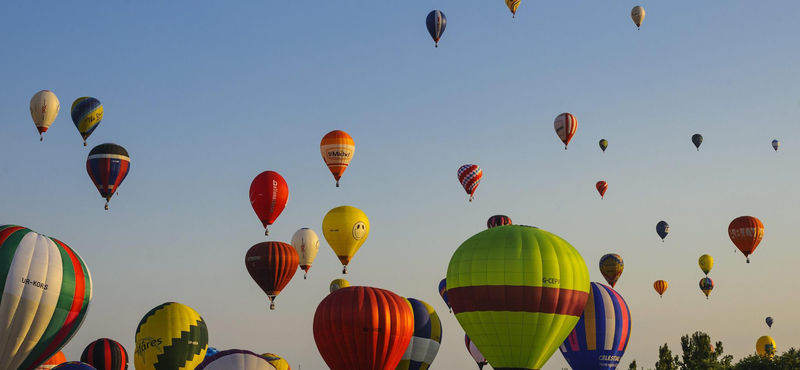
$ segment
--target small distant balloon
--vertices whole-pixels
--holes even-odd
[[[621,275],[624,269],[624,263],[622,258],[617,254],[607,254],[602,256],[599,262],[600,271],[606,280],[613,288]]]
[[[447,21],[445,15],[439,10],[432,10],[428,15],[426,21],[427,30],[431,36],[435,43],[435,47],[438,48],[438,42],[445,30]]]
[[[696,146],[697,150],[698,152],[699,150],[699,148],[703,141],[703,136],[699,134],[694,134],[691,139],[693,144]]]
[[[465,164],[458,169],[457,174],[458,179],[464,189],[468,195],[470,195],[469,201],[471,202],[474,198],[474,194],[482,178],[482,172],[481,168],[477,165],[473,164]]]
[[[704,254],[699,258],[698,263],[701,269],[701,270],[705,273],[706,277],[713,267],[714,263],[714,261],[713,257],[707,254]]]
[[[446,278],[441,280],[438,287],[439,293],[443,300],[446,304],[450,312],[452,313],[452,309],[450,304],[449,297],[447,290]]]
[[[82,97],[75,100],[71,108],[71,117],[75,125],[82,137],[84,142],[84,146],[87,146],[86,141],[102,120],[103,118],[104,112],[102,104],[95,98],[91,97]]]
[[[578,127],[578,122],[575,116],[569,113],[562,113],[555,118],[554,124],[554,128],[557,134],[565,146],[566,151],[569,143],[576,132]]]
[[[708,299],[709,294],[710,294],[714,287],[714,285],[713,280],[707,277],[705,277],[700,280],[699,285],[700,289],[701,289]]]
[[[765,321],[769,328],[771,329],[772,325],[773,325],[774,321],[772,317],[767,317]]]
[[[58,115],[60,108],[59,100],[53,92],[48,90],[41,90],[32,97],[30,103],[30,113],[36,127],[40,135],[40,141],[43,141],[43,135],[50,127]]]
[[[605,181],[598,181],[596,184],[596,188],[598,192],[601,196],[601,201],[604,197],[604,193],[605,194],[608,188],[608,183]]]
[[[661,237],[662,241],[662,243],[667,236],[669,232],[670,228],[667,222],[662,220],[662,221],[658,222],[656,227],[656,231],[659,236]]]
[[[663,280],[658,280],[654,282],[654,288],[659,294],[662,298],[665,291],[667,290],[668,286],[667,282]]]
[[[745,256],[747,259],[747,263],[750,263],[749,259],[749,255],[753,253],[760,243],[764,235],[764,224],[758,219],[751,216],[742,216],[733,220],[729,225],[729,229],[728,230],[730,239]]]
[[[265,235],[269,235],[268,226],[272,225],[282,212],[286,206],[289,195],[288,186],[285,180],[281,175],[274,171],[264,171],[255,177],[250,186],[249,195],[251,205],[257,216],[265,229]]]
[[[339,289],[348,287],[351,285],[350,284],[347,280],[339,278],[338,279],[334,279],[329,285],[329,293],[332,293]]]
[[[599,141],[599,145],[603,152],[603,154],[606,150],[608,146],[608,142],[606,139],[602,139]]]
[[[505,2],[507,6],[512,13],[512,18],[515,18],[515,15],[520,4],[520,0],[505,0]]]
[[[487,220],[487,228],[491,228],[499,226],[510,225],[512,224],[512,220],[507,216],[503,215],[494,215]]]
[[[773,358],[776,352],[776,343],[772,337],[768,336],[762,336],[757,340],[756,347],[757,352],[759,356],[771,359]]]
[[[780,142],[776,139],[772,141],[772,146],[776,153],[778,151],[780,144]]]
[[[643,7],[639,6],[635,6],[632,10],[631,13],[631,17],[637,27],[637,31],[639,29],[645,17],[645,11]]]
[[[117,193],[119,187],[129,173],[130,169],[130,157],[126,149],[119,145],[111,143],[107,143],[96,146],[92,149],[89,154],[86,161],[86,166],[87,172],[102,198],[106,199],[105,210],[109,210],[109,202],[113,195]]]

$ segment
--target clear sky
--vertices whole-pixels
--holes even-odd
[[[0,1],[0,224],[19,224],[63,240],[82,255],[94,278],[94,299],[83,327],[63,351],[74,361],[88,342],[104,336],[118,340],[133,354],[134,331],[143,314],[161,302],[178,301],[194,308],[207,320],[211,346],[277,353],[305,369],[326,368],[315,347],[311,328],[314,310],[342,268],[325,241],[306,281],[299,273],[278,298],[276,312],[243,267],[246,250],[266,237],[247,200],[250,181],[262,170],[277,170],[289,182],[290,200],[268,239],[288,242],[297,228],[310,227],[319,233],[324,213],[338,205],[353,205],[371,218],[370,237],[349,266],[351,284],[379,286],[432,304],[443,318],[444,342],[433,368],[470,369],[474,364],[463,346],[463,331],[438,296],[437,287],[457,246],[484,228],[487,217],[499,213],[560,235],[581,251],[594,281],[603,281],[596,264],[604,253],[620,253],[627,266],[616,288],[630,306],[634,328],[621,368],[636,358],[640,365],[652,365],[663,342],[678,350],[680,335],[703,330],[738,359],[753,352],[757,337],[770,333],[780,350],[799,345],[797,260],[798,150],[800,98],[797,39],[800,2],[787,0],[766,3],[740,0],[699,4],[695,1],[523,1],[514,20],[501,0],[340,2],[240,1]],[[84,168],[89,148],[107,141],[125,146],[131,155],[131,172],[106,211]],[[319,155],[319,139],[334,128],[349,132],[357,144],[354,158],[338,189]],[[728,222],[741,215],[758,216],[766,226],[766,236],[748,265],[727,237]],[[105,118],[84,148],[68,113],[73,99],[87,95],[98,98],[105,107]],[[41,143],[27,110],[30,97],[42,88],[54,91],[61,100],[61,113]],[[479,163],[485,175],[472,204],[455,177],[458,166]],[[572,112],[581,124],[567,152],[553,131],[553,119],[561,112]],[[710,275],[717,285],[708,301],[699,289],[698,257],[707,252],[717,261]],[[425,30],[425,17],[431,9],[441,9],[449,20],[438,50]],[[648,11],[640,32],[628,14],[635,4]],[[654,231],[662,218],[673,228],[663,244]],[[658,278],[670,282],[663,300],[651,288]],[[567,365],[556,352],[544,369],[553,370]],[[594,190],[599,179],[611,184],[603,201]],[[698,153],[689,139],[696,132],[706,137]],[[611,143],[603,155],[597,144],[602,137]],[[776,137],[783,144],[776,155],[769,144]],[[770,331],[763,321],[769,314],[776,320]]]

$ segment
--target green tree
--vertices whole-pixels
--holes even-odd
[[[723,347],[721,342],[717,342],[712,348],[711,340],[707,333],[700,332],[696,332],[690,336],[686,335],[681,338],[681,345],[683,353],[680,370],[728,370],[732,369],[732,356],[723,354]]]
[[[791,348],[779,356],[775,358],[774,362],[778,365],[778,369],[800,369],[800,351],[793,348]]]
[[[659,347],[659,360],[655,364],[655,370],[678,370],[680,367],[680,363],[678,355],[673,357],[672,352],[669,348],[666,342],[663,346]]]
[[[733,370],[776,370],[780,369],[772,360],[755,355],[750,355],[740,360],[733,368]]]
[[[635,359],[629,364],[629,366],[628,370],[637,370],[637,363]]]

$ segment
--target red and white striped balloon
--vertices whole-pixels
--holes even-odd
[[[457,175],[460,182],[466,193],[470,195],[470,203],[474,197],[474,193],[476,190],[482,178],[482,171],[478,165],[472,164],[465,164],[458,169]]]
[[[574,134],[576,133],[578,126],[578,122],[574,115],[567,113],[562,113],[555,119],[554,123],[554,127],[557,134],[562,141],[565,145],[565,150],[567,150],[567,147]]]

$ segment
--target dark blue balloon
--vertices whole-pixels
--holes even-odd
[[[97,370],[93,366],[79,361],[69,361],[71,362],[66,362],[56,366],[51,370]]]
[[[446,304],[451,313],[452,311],[451,306],[449,302],[449,298],[446,285],[446,279],[444,279],[440,282],[439,287],[439,291],[440,295]]]
[[[438,48],[438,42],[445,30],[447,21],[445,15],[439,10],[432,10],[428,15],[426,21],[426,25],[429,33],[435,42]]]
[[[702,135],[698,134],[694,134],[692,137],[692,141],[693,143],[696,147],[699,152],[699,147],[702,143],[703,142],[703,138]]]
[[[658,235],[662,238],[662,242],[667,235],[669,231],[669,226],[667,222],[665,221],[659,221],[656,227],[656,231]]]
[[[216,348],[212,347],[208,347],[206,354],[206,358],[214,355],[218,353],[219,352]]]

